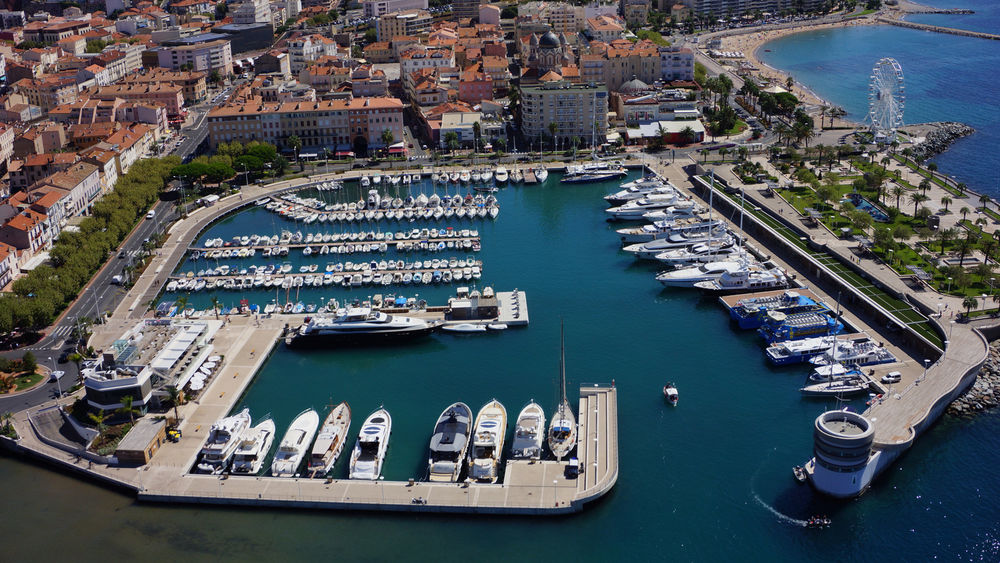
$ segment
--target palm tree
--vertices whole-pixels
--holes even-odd
[[[703,156],[703,164],[708,162],[707,161],[707,157],[710,151],[707,149],[702,149],[699,151]]]
[[[906,193],[906,189],[900,185],[896,184],[890,189],[891,193],[896,199],[896,203],[895,207],[899,210],[899,203],[902,196]]]
[[[829,107],[825,105],[821,105],[820,108],[820,128],[822,131],[825,127],[824,126],[824,119],[827,112],[830,108]],[[832,124],[831,122],[831,126],[832,128]]]
[[[107,418],[106,410],[101,409],[94,413],[88,413],[88,418],[95,423],[95,424],[100,436],[106,431],[106,427],[104,423]]]
[[[790,74],[786,79],[786,85],[788,90],[791,90],[795,82],[793,78]]]
[[[952,198],[951,198],[947,196],[943,196],[940,201],[943,204],[944,208],[944,212],[947,213],[948,211],[948,205],[952,203],[953,202]]]
[[[382,131],[381,136],[381,140],[385,147],[387,148],[392,145],[395,139],[393,134],[390,129],[387,128]]]
[[[0,418],[3,422],[3,430],[8,433],[11,431],[12,427],[13,414],[9,411],[5,411]]]
[[[926,167],[927,169],[930,173],[931,178],[935,178],[935,172],[937,171],[938,167],[936,163],[932,162],[929,162]]]
[[[988,207],[988,204],[991,200],[991,198],[987,195],[984,194],[979,197],[979,201],[982,205],[982,206],[983,211],[986,211]]]
[[[938,237],[940,241],[940,251],[939,256],[943,255],[945,251],[946,245],[949,240],[953,238],[956,233],[954,229],[948,228],[942,229],[938,232]]]
[[[964,197],[965,193],[967,189],[967,185],[964,183],[960,182],[956,184],[956,188],[959,192],[959,197]]]
[[[921,190],[921,192],[925,194],[927,190],[931,187],[931,183],[928,179],[924,178],[919,184],[917,188]]]
[[[909,199],[914,205],[914,209],[913,216],[916,217],[917,213],[917,209],[920,204],[930,199],[929,196],[916,192],[909,194]]]
[[[729,152],[730,151],[726,148],[720,148],[718,151],[723,163],[725,162],[725,157]]]
[[[179,418],[178,405],[180,398],[181,391],[175,386],[171,385],[166,387],[166,390],[173,406],[175,414],[175,421],[179,424]]]
[[[189,300],[187,296],[180,296],[175,302],[175,306],[177,307],[177,311],[183,312],[188,304]]]
[[[296,160],[299,160],[299,156],[302,146],[302,141],[298,136],[293,134],[287,138],[287,145],[293,149],[295,156]],[[300,170],[304,168],[304,164],[300,162]]]
[[[120,400],[121,406],[115,411],[120,414],[128,414],[130,418],[130,423],[134,426],[134,414],[138,411],[133,406],[134,398],[130,395],[124,395]]]
[[[553,150],[557,150],[555,148],[556,139],[556,135],[559,129],[557,124],[554,122],[550,122],[548,126],[549,133],[552,137],[553,141]]]
[[[959,211],[962,216],[962,220],[965,221],[966,219],[967,214],[972,211],[967,207],[963,206]]]
[[[884,156],[880,161],[882,165],[884,173],[885,172],[887,172],[887,167],[889,163],[890,163],[892,159],[888,156]]]
[[[969,254],[973,247],[973,244],[969,236],[968,236],[958,241],[959,263],[960,268],[964,261],[964,257]],[[971,235],[971,232],[968,234]]]
[[[978,301],[974,296],[968,296],[963,299],[962,305],[966,310],[966,317],[970,314],[971,310],[978,307]]]
[[[215,315],[216,320],[220,319],[219,318],[219,310],[221,306],[221,302],[217,296],[213,296],[211,300],[211,304],[213,308]]]

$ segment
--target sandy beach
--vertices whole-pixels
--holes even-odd
[[[722,44],[719,50],[728,51],[739,51],[743,53],[746,61],[758,69],[753,73],[757,76],[766,79],[785,88],[788,74],[765,64],[760,60],[759,51],[766,43],[792,34],[841,27],[869,25],[879,25],[872,16],[866,16],[845,21],[779,29],[721,37]],[[832,107],[832,103],[823,99],[814,92],[802,85],[795,83],[791,90],[802,102],[813,105]],[[851,124],[845,121],[844,125]]]

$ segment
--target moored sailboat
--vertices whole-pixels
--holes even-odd
[[[547,440],[550,449],[559,461],[565,457],[576,447],[577,437],[577,426],[575,417],[566,396],[564,331],[561,326],[560,376],[561,386],[561,400],[550,423]]]

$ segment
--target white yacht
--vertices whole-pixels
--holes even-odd
[[[391,418],[388,412],[383,408],[379,408],[367,418],[361,428],[350,462],[350,479],[377,480],[381,472],[391,431]]]
[[[517,419],[511,452],[514,459],[531,459],[536,460],[540,459],[542,452],[543,437],[545,433],[545,416],[543,408],[532,400],[521,411]]]
[[[457,482],[461,473],[463,461],[467,452],[472,429],[472,411],[465,403],[457,402],[447,407],[441,414],[437,420],[430,440],[428,464],[429,482]]]
[[[729,234],[721,228],[713,231],[689,231],[677,233],[643,243],[638,243],[625,246],[622,250],[635,254],[637,258],[648,259],[655,259],[657,254],[670,250],[690,247],[694,245],[706,243],[719,243],[730,240]]]
[[[332,409],[323,422],[312,448],[308,464],[308,473],[321,477],[330,471],[342,452],[351,423],[351,410],[347,402],[342,402]]]
[[[660,238],[666,238],[675,233],[698,233],[702,231],[725,231],[725,221],[711,218],[707,215],[688,215],[658,221],[639,227],[634,227],[619,229],[617,231],[623,244],[647,242]]]
[[[664,210],[677,204],[685,200],[675,192],[670,193],[648,194],[638,199],[629,201],[617,207],[612,207],[605,210],[609,221],[627,221],[642,220],[645,214],[653,211]]]
[[[668,287],[693,287],[695,283],[715,279],[728,272],[735,272],[748,267],[744,261],[717,261],[661,273],[656,276],[657,281]]]
[[[723,240],[718,242],[697,244],[687,248],[674,249],[658,253],[654,256],[656,260],[677,267],[698,263],[725,260],[733,260],[746,255],[746,251],[738,247],[730,240]]]
[[[668,190],[676,191],[676,188],[670,183],[654,176],[650,176],[621,184],[620,191],[604,196],[604,198],[610,205],[620,205],[628,201],[640,198],[650,193],[655,193]]]
[[[855,366],[863,366],[894,362],[897,360],[892,353],[880,343],[869,340],[858,341],[846,339],[842,340],[837,339],[831,349],[809,359],[810,364],[822,366],[840,363]]]
[[[198,472],[216,474],[221,473],[227,468],[236,449],[243,431],[249,427],[251,420],[249,409],[245,408],[238,413],[221,419],[212,425],[205,443],[200,451],[200,458],[197,468]]]
[[[785,288],[788,284],[788,279],[784,270],[779,267],[765,269],[744,269],[726,272],[717,279],[699,282],[694,284],[696,288],[718,294],[753,292]]]
[[[255,475],[260,471],[264,459],[270,450],[275,435],[275,424],[270,418],[261,422],[252,428],[245,429],[242,434],[238,445],[233,457],[232,473]]]
[[[507,414],[503,405],[494,399],[481,408],[476,418],[472,448],[469,453],[468,466],[469,478],[475,481],[496,483],[499,476],[499,465],[504,443],[507,421]]]
[[[294,419],[279,445],[272,462],[271,469],[272,476],[279,477],[291,477],[295,475],[307,452],[319,425],[319,415],[314,409],[306,409]]]
[[[606,161],[595,161],[581,165],[569,166],[565,174],[559,181],[563,183],[580,183],[606,181],[615,178],[620,178],[628,175],[628,171],[620,162]]]
[[[533,170],[537,183],[544,183],[548,176],[548,170],[544,166],[540,165]]]
[[[648,212],[643,215],[643,219],[654,223],[658,221],[669,221],[679,218],[691,216],[705,212],[706,208],[690,199],[680,201],[676,204],[665,209]]]
[[[815,397],[845,397],[863,394],[868,391],[868,385],[861,376],[852,378],[840,378],[820,383],[816,383],[804,386],[800,390],[804,396]]]
[[[382,341],[413,338],[429,334],[437,326],[423,319],[388,314],[365,307],[354,307],[340,310],[336,316],[314,316],[285,338],[286,344],[290,347],[305,347],[327,345],[334,343]]]
[[[504,166],[499,166],[496,170],[494,176],[496,184],[501,184],[508,181],[509,177],[509,174],[507,170]]]
[[[566,396],[565,361],[564,356],[564,333],[561,328],[560,378],[561,382],[561,400],[550,423],[547,441],[550,449],[559,461],[571,453],[577,444],[577,429],[576,418]]]

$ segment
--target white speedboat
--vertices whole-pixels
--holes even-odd
[[[638,199],[648,194],[661,190],[668,189],[676,191],[676,188],[670,183],[655,176],[650,176],[621,184],[619,191],[603,197],[609,204],[617,206],[631,200]]]
[[[544,183],[548,176],[548,170],[543,166],[537,166],[533,171],[536,179],[538,183]]]
[[[260,471],[264,459],[270,450],[275,435],[275,424],[270,418],[261,422],[252,428],[247,428],[242,434],[233,458],[232,473],[255,475]]]
[[[248,409],[245,408],[237,414],[223,418],[212,425],[205,443],[200,451],[200,458],[197,468],[198,472],[216,474],[223,472],[228,466],[235,451],[238,446],[241,435],[250,425],[251,419]]]
[[[272,476],[279,477],[291,477],[295,475],[307,452],[319,425],[319,415],[314,409],[306,409],[294,419],[279,445],[272,462],[271,469]]]
[[[361,428],[350,462],[350,479],[375,480],[379,478],[384,460],[391,431],[391,418],[389,414],[383,407],[370,414]]]
[[[496,170],[494,176],[496,184],[501,184],[507,182],[509,178],[509,174],[506,168],[500,165]]]
[[[546,430],[545,423],[545,416],[543,408],[532,400],[520,412],[517,419],[511,452],[514,459],[540,459],[542,453],[543,439]]]
[[[468,170],[463,170],[459,172],[459,178],[462,183],[469,183],[471,180],[471,172]]]
[[[457,482],[462,469],[462,464],[467,452],[472,429],[472,411],[465,403],[457,402],[446,408],[437,419],[430,441],[428,462],[429,482]]]
[[[470,323],[458,323],[460,324],[449,325],[445,325],[440,328],[443,331],[458,333],[476,333],[487,332],[487,328],[484,324]]]
[[[550,423],[547,440],[550,449],[559,461],[566,457],[577,445],[577,429],[576,418],[566,396],[564,345],[564,333],[561,329],[560,377],[562,394],[560,402]]]
[[[669,382],[663,386],[663,393],[664,397],[672,406],[676,406],[678,402],[679,396],[677,389],[674,383]]]
[[[475,481],[496,483],[499,476],[499,465],[505,437],[507,421],[507,414],[503,405],[494,399],[481,408],[476,418],[472,448],[469,453],[468,466],[469,478]]]
[[[314,316],[286,337],[286,345],[293,347],[307,347],[343,343],[371,342],[410,339],[429,334],[436,326],[423,319],[388,314],[365,307],[340,310],[336,316]],[[356,274],[360,281],[362,274]]]
[[[657,275],[656,279],[665,286],[680,287],[693,287],[698,282],[717,279],[727,272],[735,272],[748,267],[743,261],[718,261],[701,264],[697,266],[664,272]]]
[[[667,193],[660,193],[648,194],[638,199],[629,201],[617,207],[612,207],[605,210],[609,221],[633,221],[642,220],[645,214],[654,211],[663,210],[676,205],[679,201],[683,201],[677,192],[673,192]]]
[[[346,441],[351,422],[351,410],[347,402],[342,402],[330,411],[319,430],[308,461],[308,472],[320,477],[329,472],[339,457]]]

